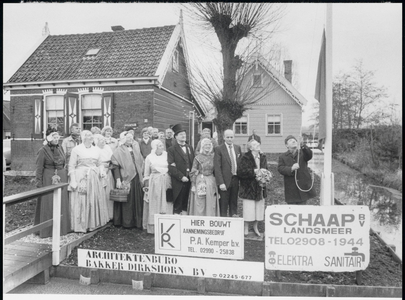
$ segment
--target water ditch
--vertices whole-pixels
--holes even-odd
[[[333,160],[332,167],[332,171],[334,174],[335,194],[335,198],[347,205],[366,205],[370,208],[371,220],[371,228],[376,232],[380,233],[380,237],[389,245],[394,245],[396,254],[402,259],[402,193],[393,189],[381,186],[377,181],[372,179],[336,160]],[[322,172],[323,164],[322,154],[314,153],[314,160],[310,162],[309,167],[315,171],[319,176]]]

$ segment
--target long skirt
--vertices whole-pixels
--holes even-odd
[[[206,184],[206,195],[200,196],[197,195],[197,192],[190,192],[188,210],[188,215],[201,216],[220,216],[219,198],[219,194],[217,188],[215,177],[212,175],[208,176],[205,176],[201,178],[201,176],[197,176],[196,185],[197,187],[201,180],[204,180]]]
[[[244,201],[243,202],[243,215],[244,221],[248,222],[255,221],[263,221],[264,219],[265,201],[266,200],[262,199],[258,201],[239,198]]]
[[[131,228],[136,227],[142,229],[143,202],[143,193],[141,185],[139,181],[139,175],[137,174],[131,182],[130,192],[127,198],[127,202],[114,202],[113,224],[116,226],[122,226],[126,228]]]
[[[53,194],[51,193],[37,198],[36,211],[35,209],[34,225],[36,225],[51,219],[53,218]],[[61,235],[64,235],[72,231],[71,228],[70,216],[70,212],[67,187],[63,187],[61,194]],[[52,177],[54,174],[54,169],[44,169],[43,176],[43,187],[48,186],[52,184]],[[43,229],[39,231],[39,235],[41,238],[52,237],[52,226]],[[67,183],[67,171],[64,169],[62,169],[57,171],[62,183]]]

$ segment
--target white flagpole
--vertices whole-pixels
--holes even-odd
[[[332,4],[328,3],[326,7],[326,136],[324,148],[324,173],[322,174],[321,189],[321,205],[334,205],[334,176],[332,172],[332,124],[333,118],[332,109],[333,105],[332,100],[332,33]]]

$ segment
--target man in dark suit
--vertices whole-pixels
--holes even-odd
[[[186,131],[182,128],[181,124],[173,125],[174,136],[177,142],[167,150],[168,156],[168,161],[169,173],[171,176],[172,182],[173,198],[174,214],[187,214],[188,199],[191,185],[190,177],[189,175],[194,159],[194,152],[192,147],[186,143]]]
[[[229,217],[238,217],[237,212],[237,203],[239,187],[239,180],[236,175],[239,159],[242,154],[240,146],[233,144],[234,134],[232,130],[229,129],[224,132],[224,143],[215,148],[214,166],[216,182],[219,187],[220,199],[220,213],[222,217],[227,217],[227,211],[229,205]]]
[[[290,134],[285,140],[285,143],[288,151],[280,155],[278,165],[278,172],[284,176],[284,186],[285,200],[288,204],[301,205],[305,205],[308,200],[316,196],[316,192],[313,183],[313,178],[312,178],[308,168],[308,161],[311,160],[313,155],[312,150],[303,144],[299,145],[296,138]]]
[[[260,136],[257,135],[255,129],[252,130],[252,136],[251,134],[248,138],[248,142],[253,139],[257,141],[261,144],[261,140]]]

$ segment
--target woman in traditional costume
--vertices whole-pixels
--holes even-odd
[[[214,174],[214,160],[213,145],[210,138],[205,138],[201,140],[201,149],[199,154],[194,159],[193,165],[190,173],[191,183],[192,181],[189,205],[189,215],[204,216],[220,216],[219,199],[219,195]]]
[[[156,139],[151,142],[152,152],[147,156],[145,161],[144,184],[144,189],[147,197],[144,197],[144,222],[143,226],[147,231],[149,233],[154,234],[154,214],[173,214],[173,206],[172,197],[167,194],[172,192],[171,187],[171,179],[168,171],[167,152],[163,150],[165,146],[160,139]]]
[[[66,156],[58,142],[60,137],[56,129],[48,129],[46,133],[46,140],[43,147],[38,152],[36,162],[36,185],[38,188],[60,183],[67,183]],[[48,220],[53,219],[53,194],[43,195],[37,198],[36,208],[34,220],[34,226]],[[61,236],[71,232],[70,213],[69,207],[67,187],[63,187],[61,193]],[[39,237],[44,238],[52,236],[52,226],[39,230]]]
[[[99,148],[92,145],[93,141],[93,134],[87,130],[81,132],[82,144],[73,148],[69,163],[69,168],[70,186],[72,190],[71,195],[71,220],[73,231],[78,232],[83,232],[92,231],[106,224],[109,221],[107,204],[103,184],[102,178],[106,177],[102,163]]]
[[[120,134],[120,145],[113,153],[111,160],[114,168],[113,171],[116,182],[116,188],[121,188],[121,185],[130,185],[130,190],[126,202],[114,202],[113,222],[115,226],[122,226],[126,228],[131,228],[136,227],[142,229],[143,201],[143,192],[142,188],[143,182],[143,176],[142,172],[143,168],[143,160],[138,142],[133,139],[133,135],[125,131]]]
[[[113,208],[114,202],[110,200],[110,191],[115,188],[115,184],[114,179],[111,170],[111,157],[113,153],[110,147],[106,145],[104,136],[100,134],[94,134],[94,141],[95,145],[99,148],[100,153],[101,163],[103,167],[103,171],[106,175],[106,177],[102,178],[104,190],[105,191],[104,195],[105,195],[108,211],[109,220],[113,219]]]

